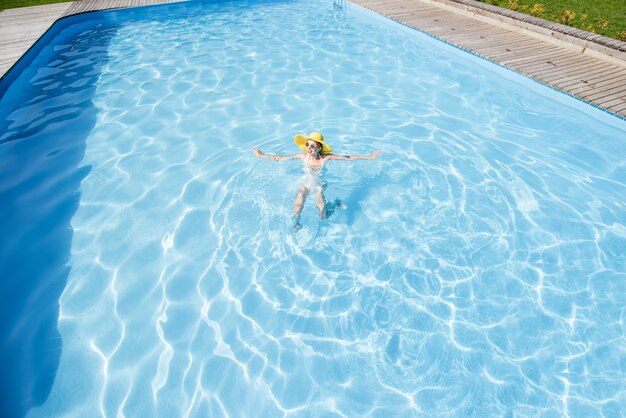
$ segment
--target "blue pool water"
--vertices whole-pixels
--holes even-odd
[[[288,416],[468,416],[617,417],[626,409],[626,121],[353,5],[340,12],[327,0],[245,1],[199,2],[82,15],[62,21],[0,85],[0,177],[2,386],[3,416],[51,417],[120,416]],[[379,148],[383,154],[375,161],[331,162],[325,174],[327,200],[339,198],[348,206],[320,223],[312,198],[304,207],[301,231],[293,231],[291,217],[302,170],[298,162],[257,159],[250,150],[254,145],[269,154],[294,155],[293,134],[320,130],[338,154],[369,154]]]

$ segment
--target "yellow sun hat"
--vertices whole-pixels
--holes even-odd
[[[308,136],[303,134],[298,134],[294,136],[294,141],[296,145],[304,151],[306,151],[306,142],[309,140],[316,142],[322,145],[322,149],[321,152],[325,153],[329,153],[334,150],[325,142],[322,134],[318,132],[311,132]]]

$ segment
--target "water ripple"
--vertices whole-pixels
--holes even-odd
[[[110,32],[110,47],[48,64],[32,80],[50,91],[69,84],[63,96],[35,97],[8,113],[8,130],[0,141],[29,137],[92,107],[99,115],[90,133],[83,163],[93,168],[81,185],[81,204],[73,219],[72,271],[60,302],[59,327],[64,343],[58,376],[48,401],[30,416],[318,416],[504,416],[614,414],[626,401],[619,347],[624,346],[625,233],[622,122],[562,98],[418,34],[408,35],[357,11],[339,14],[317,2],[224,3],[166,6],[186,11],[165,21],[147,9],[112,12],[108,17],[128,20]],[[254,158],[250,146],[274,154],[294,154],[293,133],[321,129],[339,153],[368,154],[379,148],[384,154],[375,161],[330,164],[326,173],[328,201],[339,198],[348,206],[321,223],[310,200],[302,213],[303,230],[295,234],[290,219],[302,169],[296,162],[276,162]],[[94,96],[83,92],[84,71],[105,56]]]

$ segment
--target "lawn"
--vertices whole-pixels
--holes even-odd
[[[495,5],[538,17],[609,37],[626,41],[626,0],[478,0],[486,3]]]

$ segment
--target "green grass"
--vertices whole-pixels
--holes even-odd
[[[6,9],[22,7],[41,5],[48,4],[66,2],[70,0],[0,0],[0,11]]]
[[[609,37],[626,41],[626,0],[478,0],[486,3],[495,5],[538,17]],[[569,19],[566,11],[569,11]],[[535,6],[537,3],[542,7]]]

